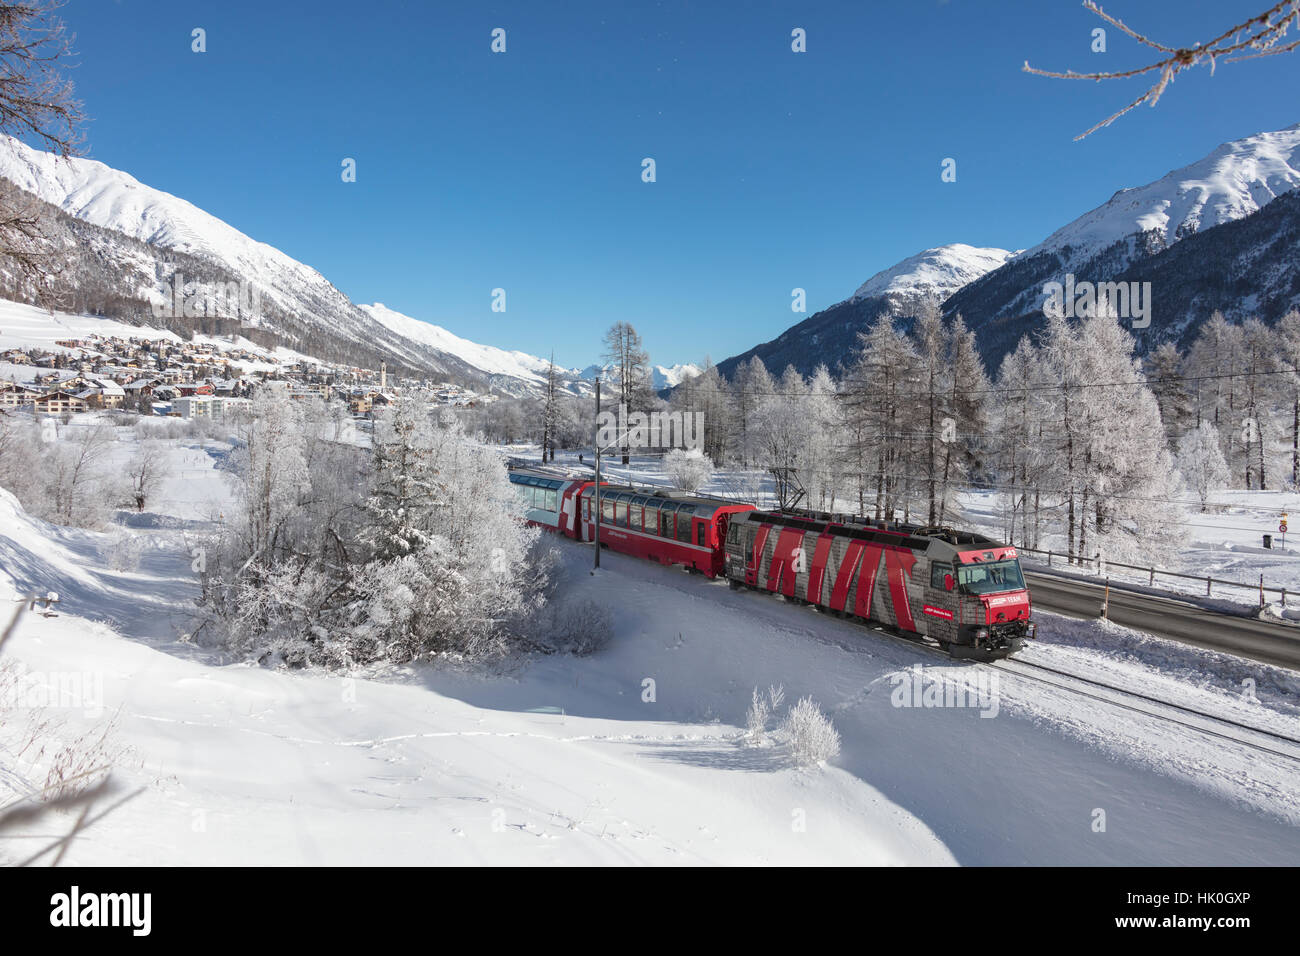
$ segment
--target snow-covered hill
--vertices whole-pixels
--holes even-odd
[[[519,351],[511,351],[479,344],[456,335],[441,326],[400,313],[380,303],[360,306],[362,310],[386,327],[408,339],[426,345],[442,354],[454,356],[490,377],[491,384],[499,389],[517,394],[544,387],[551,360]],[[592,365],[582,369],[564,367],[557,363],[556,368],[561,388],[574,394],[587,395],[593,391],[593,384],[598,377],[607,382],[613,381],[613,366]],[[687,377],[698,374],[701,370],[693,364],[679,364],[671,366],[652,365],[650,372],[652,386],[656,391],[674,387]]]
[[[1300,181],[1300,128],[1299,124],[1282,130],[1261,133],[1222,145],[1205,157],[1144,186],[1120,190],[1106,202],[1052,233],[1041,243],[1011,258],[1005,265],[955,292],[943,306],[947,314],[961,313],[980,336],[980,349],[992,367],[1040,317],[1045,285],[1073,274],[1077,280],[1151,282],[1151,330],[1138,338],[1138,348],[1146,350],[1168,340],[1186,345],[1201,323],[1217,309],[1234,319],[1252,315],[1271,322],[1300,300],[1300,273],[1292,234],[1296,227],[1294,204],[1274,204],[1281,197],[1293,198]]]
[[[509,351],[476,343],[458,336],[437,325],[408,316],[386,307],[382,302],[361,306],[362,310],[386,327],[408,339],[428,346],[440,352],[456,356],[469,365],[494,378],[514,379],[523,385],[536,388],[545,384],[550,361],[518,351]],[[557,365],[557,371],[565,381],[580,378],[581,372]]]
[[[188,281],[246,281],[258,294],[251,308],[236,315],[242,329],[256,329],[280,343],[317,358],[371,364],[376,357],[443,378],[457,379],[515,394],[537,389],[545,382],[546,359],[472,342],[445,329],[398,313],[380,304],[358,307],[316,270],[259,241],[183,199],[144,184],[127,173],[83,157],[64,160],[8,137],[0,137],[0,177],[58,210],[64,226],[63,245],[83,252],[76,275],[81,287],[103,286],[102,294],[86,293],[86,310],[132,321],[151,320],[153,306],[173,302],[170,284],[178,272]],[[577,369],[561,369],[568,390],[585,394],[591,385]],[[690,366],[657,369],[656,387],[674,384]],[[123,304],[135,303],[133,316],[111,311]],[[84,225],[69,229],[68,221]]]
[[[699,374],[701,370],[698,366],[688,363],[668,367],[656,365],[651,368],[652,385],[656,391],[675,387],[685,379]]]
[[[850,300],[858,300],[870,297],[929,295],[941,300],[960,288],[1003,265],[1014,253],[1003,249],[973,247],[959,242],[925,250],[875,274],[854,293]]]
[[[659,365],[651,366],[649,371],[652,388],[656,391],[675,387],[685,379],[700,373],[701,369],[695,365],[686,363],[666,367]],[[607,365],[592,365],[582,369],[579,374],[581,379],[587,382],[594,382],[598,376],[605,382],[612,382],[616,377],[616,366]]]
[[[24,190],[80,220],[160,248],[190,255],[211,263],[227,277],[251,283],[262,300],[250,315],[240,315],[242,321],[255,327],[276,327],[269,305],[303,318],[322,332],[361,343],[395,346],[398,353],[417,363],[422,359],[417,350],[404,349],[363,317],[351,302],[320,273],[265,243],[254,240],[233,227],[183,199],[144,184],[128,174],[97,161],[83,158],[61,159],[9,137],[0,138],[0,175]],[[171,293],[151,276],[143,276],[132,291],[147,303],[168,303]]]
[[[1026,259],[1045,251],[1061,252],[1068,249],[1071,261],[1084,261],[1136,233],[1154,232],[1165,248],[1195,233],[1243,218],[1255,212],[1280,195],[1300,186],[1300,123],[1279,131],[1265,132],[1221,145],[1201,160],[1171,172],[1147,185],[1119,190],[1111,199],[1051,234],[1044,242],[1019,254]]]
[[[914,315],[927,302],[941,302],[957,290],[1006,264],[1016,253],[996,248],[982,248],[958,243],[927,249],[877,273],[860,286],[851,297],[817,313],[792,326],[776,338],[718,363],[718,371],[729,379],[741,364],[757,357],[776,375],[790,365],[806,376],[825,363],[833,374],[841,374],[858,348],[858,334],[885,311],[905,320]]]
[[[1143,186],[1118,190],[1108,201],[1057,230],[1036,246],[1019,252],[951,244],[925,250],[873,275],[849,298],[794,325],[770,341],[718,363],[719,372],[729,377],[741,363],[758,356],[773,372],[792,364],[805,376],[823,361],[837,372],[857,348],[857,335],[885,310],[906,321],[926,298],[939,297],[948,316],[960,313],[977,334],[986,363],[993,368],[1040,317],[1044,284],[1072,273],[1080,280],[1097,281],[1152,281],[1152,331],[1138,340],[1140,350],[1171,340],[1184,344],[1217,308],[1233,319],[1253,314],[1270,322],[1300,302],[1300,256],[1292,235],[1299,224],[1293,204],[1272,202],[1282,196],[1294,197],[1300,182],[1300,123],[1279,131],[1264,132],[1221,145],[1207,156]]]

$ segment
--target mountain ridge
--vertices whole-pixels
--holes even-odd
[[[1137,337],[1140,351],[1164,341],[1185,341],[1199,322],[1209,317],[1207,302],[1234,318],[1254,312],[1273,318],[1300,303],[1300,271],[1295,248],[1272,240],[1259,225],[1223,232],[1224,228],[1262,215],[1278,198],[1300,195],[1300,127],[1300,122],[1280,130],[1262,132],[1220,145],[1205,156],[1144,185],[1117,189],[1111,198],[1053,231],[1039,244],[1007,255],[994,269],[973,269],[967,282],[950,290],[938,289],[943,313],[950,318],[959,313],[976,333],[985,362],[993,367],[1041,317],[1045,283],[1062,281],[1068,273],[1089,281],[1144,281],[1177,275],[1198,289],[1194,296],[1164,280],[1153,282],[1154,332]],[[753,356],[761,357],[775,375],[791,364],[807,376],[821,361],[840,371],[857,345],[857,334],[886,311],[907,323],[925,297],[919,288],[893,287],[893,275],[907,276],[929,256],[946,250],[975,248],[955,243],[925,250],[875,274],[850,297],[790,327],[775,338],[718,363],[719,372],[727,376]],[[1290,220],[1300,214],[1300,204],[1287,202],[1264,218],[1283,235],[1292,235]],[[1242,288],[1250,270],[1261,292],[1226,298],[1219,287]],[[1191,237],[1200,237],[1192,252],[1177,257],[1168,254]],[[958,267],[940,263],[939,272],[960,276]],[[1143,263],[1151,266],[1152,276],[1143,278]],[[1242,241],[1254,242],[1254,249],[1240,249]],[[991,255],[1004,250],[973,250]]]

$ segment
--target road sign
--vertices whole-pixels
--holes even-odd
[[[1282,520],[1279,524],[1279,532],[1284,533],[1287,531],[1287,522]]]

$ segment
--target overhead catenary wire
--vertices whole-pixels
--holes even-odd
[[[1190,498],[1178,498],[1098,492],[1095,487],[1057,488],[1032,485],[1007,484],[996,482],[985,485],[950,480],[945,486],[953,490],[986,494],[1000,494],[1020,492],[1030,492],[1049,497],[1067,497],[1072,492],[1077,495],[1086,490],[1091,494],[1097,494],[1106,499],[1185,505],[1189,503]],[[906,472],[883,473],[871,471],[861,473],[872,482],[882,474],[887,479],[893,481],[905,481],[914,486],[923,486],[932,480],[942,484],[942,479]],[[634,459],[662,459],[671,449],[660,450],[639,450],[630,457]],[[1063,508],[1065,503],[1055,504],[1050,503],[1040,506],[1047,509]],[[635,464],[617,465],[611,467],[633,471]],[[857,496],[837,493],[838,498]],[[1225,529],[1223,530],[1256,530],[1244,528]]]
[[[1000,394],[1046,391],[1081,391],[1100,388],[1122,388],[1149,387],[1153,384],[1177,384],[1195,382],[1283,375],[1292,377],[1300,391],[1300,373],[1294,369],[1245,371],[1185,376],[1167,376],[1107,382],[1089,382],[1012,384],[994,385],[984,388],[944,388],[933,391],[891,389],[892,397],[901,398],[959,395]],[[775,396],[802,398],[840,398],[856,395],[850,391],[820,392],[774,388],[761,388],[750,393],[756,398]],[[873,379],[845,377],[836,381],[840,386],[851,385],[869,386],[879,384]],[[709,393],[731,397],[735,394],[735,386],[720,388],[715,386],[707,389]],[[678,386],[688,392],[705,390],[700,386],[691,386],[688,382]]]

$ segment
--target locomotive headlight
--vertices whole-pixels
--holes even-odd
[[[1026,631],[1026,637],[1032,639],[1036,639],[1036,623],[1032,622],[1027,624]]]

